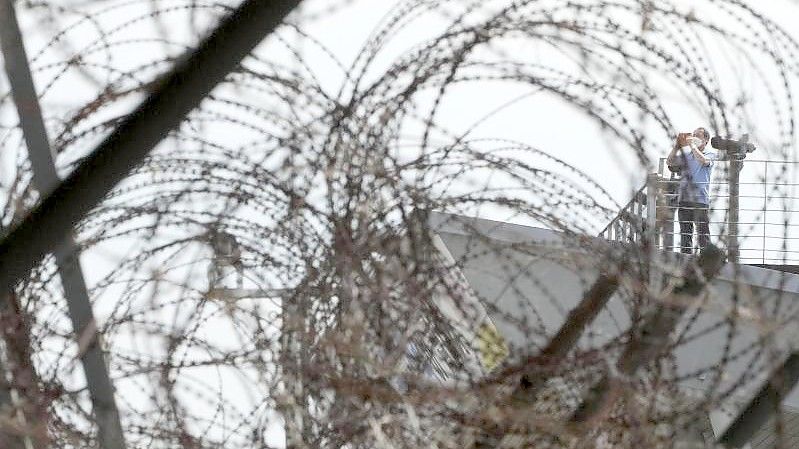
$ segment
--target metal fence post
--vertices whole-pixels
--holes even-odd
[[[81,356],[84,371],[98,429],[98,439],[103,449],[121,449],[125,447],[124,438],[107,365],[99,343],[91,304],[79,260],[79,248],[69,235],[54,251],[59,274],[61,279],[76,340],[87,337],[83,333],[90,332],[90,344]],[[42,197],[46,196],[60,183],[28,63],[23,40],[16,17],[12,0],[0,0],[0,38],[7,72],[33,171],[33,180]]]
[[[652,173],[647,176],[646,201],[646,223],[644,237],[644,243],[648,256],[650,293],[653,295],[660,290],[660,281],[659,271],[656,267],[656,260],[658,253],[659,233],[657,216],[658,182],[658,173]]]
[[[766,234],[767,220],[768,198],[768,167],[769,161],[764,161],[764,194],[763,217],[762,216],[763,224],[762,252],[762,264],[765,265],[766,263]]]
[[[738,160],[733,156],[730,160],[729,193],[728,229],[729,231],[727,243],[728,245],[728,258],[731,263],[739,263],[739,231],[738,227],[739,221],[739,199],[740,171],[742,167],[742,161]]]
[[[656,248],[658,243],[657,214],[658,180],[658,173],[652,173],[647,176],[646,207],[647,211],[646,220],[647,237],[652,246]]]
[[[276,28],[301,0],[246,0],[226,17],[195,50],[191,50],[179,58],[175,68],[153,84],[154,90],[135,111],[128,115],[102,143],[93,151],[45,198],[0,241],[0,287],[11,286],[24,276],[63,240],[77,223],[93,208],[158,144],[233,70],[260,42]]]
[[[63,279],[66,296],[85,295],[85,286],[69,232],[73,226],[93,207],[157,144],[267,35],[271,33],[301,0],[272,1],[262,0],[246,0],[236,9],[193,51],[187,52],[173,70],[158,82],[153,93],[60,184],[53,174],[52,158],[40,114],[31,114],[29,98],[36,98],[11,0],[1,0],[0,29],[7,68],[34,169],[34,174],[43,198],[39,205],[0,241],[0,289],[9,289],[49,252],[54,252]],[[113,388],[96,339],[82,358],[100,432],[100,446],[104,449],[122,448],[124,444],[113,398]],[[93,322],[90,302],[68,301],[73,326],[79,335]],[[97,382],[91,380],[92,373],[97,374]]]

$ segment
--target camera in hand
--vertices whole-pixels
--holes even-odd
[[[756,150],[756,146],[749,142],[749,134],[744,134],[740,140],[736,140],[727,138],[722,138],[718,136],[712,138],[710,142],[712,147],[720,151],[726,152],[729,159],[742,160],[750,153]]]

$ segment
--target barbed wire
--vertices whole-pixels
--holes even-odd
[[[799,76],[798,45],[792,34],[745,2],[710,0],[683,6],[671,1],[499,1],[406,0],[390,7],[351,60],[336,55],[334,36],[316,35],[313,27],[333,19],[341,29],[366,2],[345,1],[305,4],[233,73],[74,230],[129,447],[500,447],[659,447],[711,447],[709,411],[730,409],[780,362],[797,314],[791,294],[736,283],[711,285],[686,305],[673,292],[687,265],[681,258],[655,259],[647,245],[613,245],[595,237],[626,202],[602,173],[591,172],[592,158],[616,160],[642,182],[690,115],[717,135],[731,136],[749,132],[769,158],[793,160],[796,137],[793,86]],[[57,1],[16,2],[60,174],[70,172],[153,88],[153,83],[238,3],[231,1],[130,0],[101,2]],[[39,420],[23,425],[10,413],[3,425],[59,448],[95,447],[96,433],[92,405],[80,367],[81,337],[73,332],[55,261],[47,260],[16,288],[18,329],[5,339],[5,359],[14,356],[13,335],[27,335],[30,362],[8,375],[11,387],[24,393],[15,406]],[[685,309],[667,344],[630,376],[617,376],[627,392],[600,418],[582,424],[574,419],[590,388],[610,375],[658,306]],[[611,143],[582,149],[588,162],[580,167],[556,149],[480,131],[484,123],[508,121],[521,103],[539,124],[559,119],[546,109],[552,100],[571,108],[575,125],[564,129]],[[12,227],[38,200],[9,89],[0,83],[0,143],[3,149],[3,226]],[[617,280],[615,297],[572,349],[558,357],[540,356],[585,293],[603,273]],[[466,126],[454,126],[462,96],[473,96],[475,111],[496,88],[498,101]],[[787,211],[792,205],[791,169],[762,176]],[[684,352],[696,353],[710,335],[718,345],[686,365]],[[517,385],[540,378],[539,391],[522,401]],[[463,218],[476,217],[548,229],[540,231]],[[670,275],[661,292],[649,274],[655,269]],[[775,434],[785,442],[787,430],[777,424]],[[587,119],[598,132],[579,127]]]

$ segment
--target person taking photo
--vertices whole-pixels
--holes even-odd
[[[709,243],[710,238],[709,227],[709,193],[712,171],[717,155],[713,150],[707,147],[710,137],[709,133],[705,128],[699,127],[692,133],[680,133],[666,161],[671,171],[680,173],[680,180],[678,192],[678,218],[680,226],[680,247],[682,253],[691,254],[693,250],[693,231],[696,223],[699,247],[703,250]]]

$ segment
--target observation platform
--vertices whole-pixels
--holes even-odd
[[[799,162],[754,160],[745,159],[736,177],[731,175],[732,164],[728,161],[716,161],[710,186],[710,242],[729,251],[729,259],[744,264],[799,273],[799,183],[794,181],[799,173]],[[697,248],[681,248],[677,198],[679,179],[667,169],[664,158],[660,160],[658,172],[648,176],[647,181],[620,210],[618,214],[599,235],[609,240],[623,242],[641,242],[650,235],[661,250],[679,252],[684,249],[695,252]],[[693,245],[697,246],[697,236],[693,237]],[[647,234],[653,228],[654,236]]]

